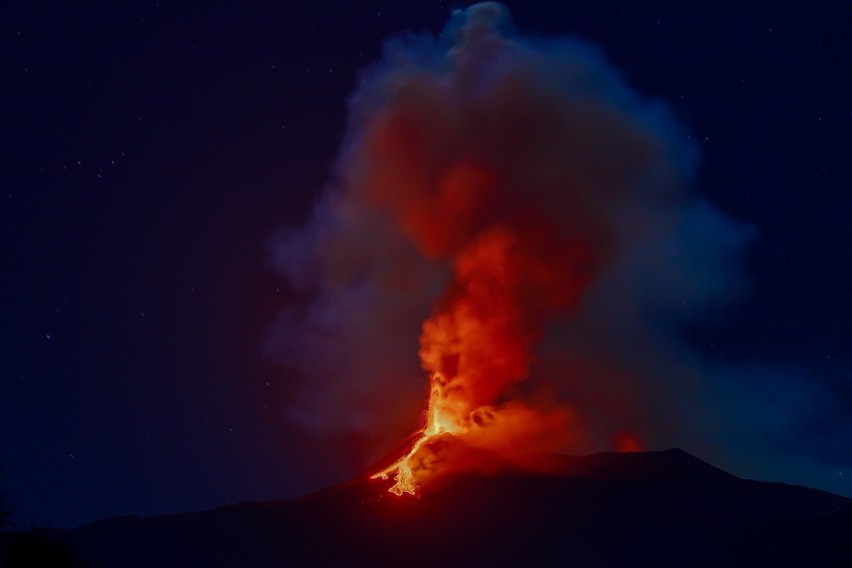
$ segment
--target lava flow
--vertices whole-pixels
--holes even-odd
[[[372,476],[371,479],[387,479],[393,473],[395,483],[388,491],[401,496],[404,492],[415,496],[418,486],[412,460],[428,441],[444,433],[457,434],[464,432],[467,427],[452,420],[447,413],[442,413],[440,404],[442,377],[437,373],[432,376],[428,409],[426,415],[426,423],[409,452],[390,466]]]

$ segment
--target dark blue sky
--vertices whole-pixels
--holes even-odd
[[[236,501],[290,497],[339,481],[362,465],[358,439],[308,437],[285,418],[286,374],[263,358],[264,336],[286,296],[284,281],[268,267],[265,243],[276,227],[302,222],[328,177],[343,131],[346,103],[360,69],[378,57],[383,40],[402,30],[439,32],[454,5],[442,2],[364,2],[343,9],[333,2],[315,1],[208,7],[149,2],[116,2],[78,6],[34,2],[1,9],[5,87],[0,95],[4,157],[0,209],[0,455],[21,521],[66,527],[117,514],[144,514],[209,508]],[[851,40],[852,12],[839,3],[779,2],[761,9],[715,3],[595,2],[580,4],[508,1],[516,27],[529,36],[573,34],[598,44],[636,90],[668,101],[699,142],[703,155],[696,186],[722,211],[758,231],[746,261],[753,288],[745,301],[722,320],[685,330],[697,347],[723,361],[759,360],[799,369],[827,385],[834,421],[798,431],[788,442],[852,473],[852,442],[838,444],[837,437],[852,433],[852,323],[852,216],[850,138],[852,133]],[[796,481],[797,472],[779,472],[779,480]]]

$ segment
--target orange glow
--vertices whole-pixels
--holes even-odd
[[[619,432],[614,439],[614,444],[616,451],[625,453],[632,452],[638,452],[643,451],[643,444],[637,435],[629,432]]]

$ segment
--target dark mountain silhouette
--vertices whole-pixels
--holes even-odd
[[[388,481],[370,480],[366,475],[298,499],[234,505],[205,512],[168,515],[149,518],[127,517],[110,519],[59,533],[95,566],[110,567],[248,566],[252,567],[368,565],[437,566],[623,566],[852,565],[852,501],[817,489],[739,479],[676,449],[663,452],[607,453],[580,457],[538,454],[494,470],[492,474],[458,473],[426,487],[419,498],[387,494]]]

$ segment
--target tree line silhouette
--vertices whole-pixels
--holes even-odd
[[[79,561],[71,548],[56,538],[49,530],[35,526],[17,527],[12,520],[15,512],[10,491],[6,484],[6,469],[0,464],[0,568],[86,568],[87,565]]]

